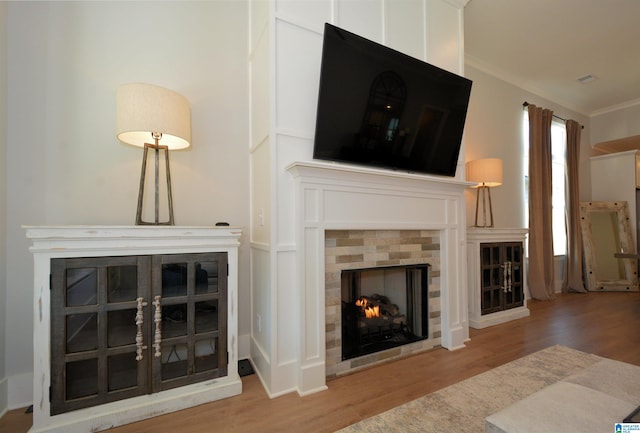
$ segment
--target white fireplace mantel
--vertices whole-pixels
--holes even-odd
[[[457,179],[314,161],[291,163],[287,168],[296,181],[296,249],[298,269],[297,283],[300,288],[300,394],[306,394],[326,388],[325,301],[324,231],[330,229],[409,229],[436,230],[440,233],[441,257],[442,346],[450,350],[463,348],[469,337],[466,279],[466,232],[464,190],[473,184]]]

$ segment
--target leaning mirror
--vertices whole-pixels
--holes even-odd
[[[639,257],[635,250],[630,226],[628,206],[626,201],[616,202],[581,202],[581,223],[587,287],[589,291],[638,291],[637,261]]]

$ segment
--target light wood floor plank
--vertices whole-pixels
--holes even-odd
[[[109,430],[110,433],[208,433],[212,431],[234,433],[290,433],[306,432],[329,433],[358,421],[549,346],[558,344],[640,366],[640,293],[613,293],[562,294],[553,302],[530,301],[531,317],[479,330],[471,330],[471,339],[466,348],[456,351],[437,349],[329,381],[327,391],[304,397],[292,394],[269,400],[256,374],[243,378],[243,393],[235,397]],[[0,432],[24,433],[29,429],[32,417],[21,410],[9,411],[0,421]]]

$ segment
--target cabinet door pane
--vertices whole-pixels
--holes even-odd
[[[138,279],[137,270],[137,266],[130,265],[128,266],[112,266],[107,268],[107,275],[108,279],[107,284],[107,294],[109,303],[115,303],[119,302],[132,301],[137,298]]]
[[[502,289],[495,289],[493,290],[486,290],[482,292],[482,299],[481,308],[484,315],[488,312],[492,312],[500,309],[502,302]]]
[[[484,264],[490,264],[491,262],[491,248],[483,246],[481,248],[481,263]]]
[[[495,246],[491,248],[491,264],[494,265],[499,264],[501,263],[501,259],[500,248],[499,246]]]
[[[492,273],[491,286],[497,287],[501,285],[502,277],[502,269],[497,267],[492,268]]]
[[[522,281],[522,275],[521,266],[517,263],[513,263],[512,266],[512,281],[514,284],[523,282]]]
[[[162,353],[161,360],[162,358],[161,376],[162,380],[176,379],[177,378],[187,376],[188,372],[188,348],[187,344],[178,343],[174,344],[168,343],[170,344],[162,344]]]
[[[196,279],[196,294],[210,294],[219,292],[218,281],[218,275],[219,265],[218,261],[204,261],[195,263]]]
[[[162,306],[162,335],[164,339],[174,337],[187,335],[187,329],[188,313],[187,304],[171,304]]]
[[[162,265],[162,297],[165,298],[182,296],[186,296],[187,292],[187,285],[188,267],[187,263],[169,263]]]
[[[137,386],[138,362],[133,353],[124,353],[124,354],[109,356],[108,359],[108,388],[110,392]]]
[[[514,246],[513,255],[512,261],[520,263],[522,262],[522,249],[523,249],[521,244],[518,244]]]
[[[195,311],[195,334],[214,331],[218,329],[218,299],[200,302],[196,302]]]
[[[491,279],[492,272],[490,268],[486,269],[482,269],[482,279],[481,284],[482,282],[482,287],[490,287],[492,284],[492,277]]]
[[[96,305],[97,301],[97,268],[76,268],[66,270],[65,283],[66,292],[65,301],[65,305],[69,307],[88,305]]]
[[[504,293],[504,298],[505,308],[507,305],[511,305],[513,302],[513,291],[508,291]]]
[[[135,344],[136,330],[135,323],[136,313],[136,309],[126,309],[120,310],[109,311],[107,314],[107,325],[108,347],[114,347]]]
[[[71,400],[98,394],[98,360],[95,358],[70,362],[66,363],[66,400]]]
[[[80,314],[71,314],[66,316],[66,325],[65,329],[66,337],[66,349],[67,353],[74,353],[97,349],[98,336],[97,329],[97,313],[82,313]]]
[[[483,291],[482,294],[482,310],[485,311],[483,310],[491,309],[493,305],[493,301],[492,298],[493,292],[491,291]]]
[[[217,354],[218,350],[217,348],[218,338],[211,338],[197,341],[195,345],[195,368],[196,372],[202,372],[218,368],[218,356]]]

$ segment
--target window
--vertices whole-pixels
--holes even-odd
[[[564,123],[553,121],[551,128],[552,154],[552,223],[554,256],[566,255],[566,245],[565,206],[565,177],[566,145],[566,129]],[[528,190],[529,182],[528,169],[529,165],[528,150],[529,147],[528,114],[525,110],[523,113],[523,133],[524,157],[523,161],[524,165],[523,170],[525,178],[524,209],[526,227],[528,225]]]

